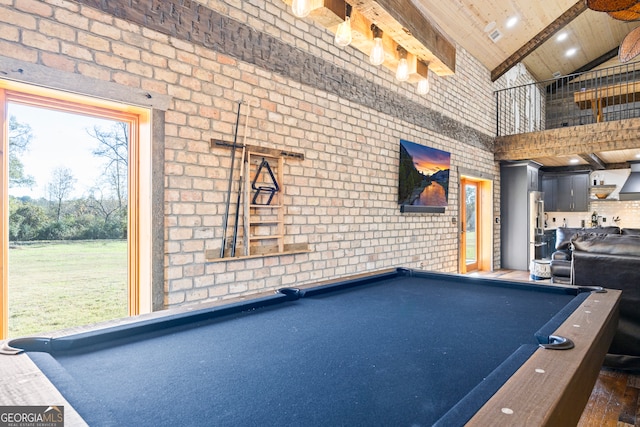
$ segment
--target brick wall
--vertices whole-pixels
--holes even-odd
[[[390,71],[369,65],[367,58],[353,48],[339,49],[332,44],[332,35],[306,20],[295,19],[280,0],[173,2],[184,9],[170,9],[172,2],[128,2],[3,0],[0,4],[0,55],[127,87],[172,97],[165,115],[164,218],[165,305],[169,306],[399,266],[417,267],[446,272],[456,272],[458,260],[457,219],[459,169],[496,177],[495,194],[496,213],[499,199],[498,171],[492,157],[495,110],[489,72],[476,60],[458,47],[456,76],[442,78],[430,73],[432,91],[425,97],[418,96],[411,85],[397,83]],[[210,145],[210,139],[232,140],[238,99],[254,103],[248,125],[247,143],[303,153],[306,159],[284,162],[287,243],[308,243],[310,253],[219,262],[207,262],[204,251],[219,249],[230,162],[230,150]],[[397,203],[397,164],[400,138],[452,152],[449,203],[445,214],[400,214]],[[499,266],[499,253],[496,248],[493,265]],[[493,237],[499,248],[499,228]]]

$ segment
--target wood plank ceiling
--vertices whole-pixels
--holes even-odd
[[[347,1],[352,7],[353,46],[364,51],[370,51],[369,27],[372,23],[384,30],[390,44],[399,43],[413,56],[415,79],[426,78],[426,66],[418,67],[420,63],[429,65],[429,69],[442,77],[455,72],[455,45],[461,46],[491,71],[491,77],[494,81],[516,64],[522,63],[538,82],[551,80],[558,76],[619,64],[616,51],[626,36],[634,29],[640,27],[640,21],[631,22],[619,21],[604,12],[597,12],[587,8],[584,0],[559,0],[549,1],[527,0],[312,0],[318,4],[309,17],[333,32],[344,19]],[[619,152],[579,153],[575,156],[534,159],[546,166],[562,166],[571,164],[570,159],[599,169],[609,164],[640,158],[640,149]],[[397,65],[397,56],[394,52],[385,57],[384,65],[394,70]],[[292,0],[282,0],[289,5]]]
[[[510,65],[521,61],[538,82],[553,79],[554,72],[564,76],[574,72],[620,65],[617,54],[617,49],[626,35],[634,29],[640,26],[640,22],[626,22],[615,20],[606,13],[593,11],[585,7],[584,0],[558,0],[550,1],[528,0],[411,0],[426,18],[450,38],[452,42],[462,47],[490,70],[494,80]],[[628,160],[637,160],[640,156],[640,149],[593,153],[605,164],[623,164]],[[559,167],[578,164],[583,165],[594,164],[584,155],[533,159],[546,166]],[[525,50],[528,45],[536,46],[521,59],[516,54]],[[515,25],[509,26],[507,21],[515,16]],[[575,49],[574,55],[566,55],[570,49]],[[565,39],[558,38],[562,34],[566,35]]]
[[[548,1],[526,0],[411,0],[427,18],[439,26],[445,34],[479,60],[490,70],[494,70],[527,43],[533,39],[571,8],[582,4],[583,0],[560,0]],[[586,9],[521,61],[538,81],[553,79],[553,73],[558,72],[564,75],[571,73],[619,46],[626,35],[633,29],[640,26],[640,22],[624,22],[615,20],[605,13]],[[510,28],[507,23],[511,17],[517,17],[517,22]],[[576,48],[575,55],[566,56],[567,51],[572,48]],[[567,33],[567,39],[559,41],[557,35]],[[490,35],[495,38],[498,33],[497,40],[493,41]]]

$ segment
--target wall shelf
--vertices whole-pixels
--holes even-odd
[[[220,261],[229,261],[283,255],[289,255],[305,253],[309,252],[307,243],[284,243],[287,237],[285,227],[284,170],[284,158],[304,159],[301,154],[293,153],[249,145],[245,145],[243,164],[242,209],[238,217],[243,225],[239,229],[238,244],[232,257],[230,248],[226,248],[221,258],[219,249],[205,250],[205,258],[207,262]],[[211,141],[216,144],[227,146],[225,142]]]
[[[592,190],[615,190],[617,186],[615,185],[596,185],[594,186],[593,186],[588,187]]]
[[[247,154],[245,175],[246,179],[244,196],[247,201],[251,200],[250,204],[245,204],[244,222],[244,256],[256,255],[262,253],[265,245],[271,248],[268,252],[281,253],[285,252],[284,245],[285,234],[284,230],[283,177],[284,160],[281,155],[258,153],[248,150]],[[279,188],[272,194],[268,191],[255,195],[254,185],[258,188]]]
[[[270,251],[266,250],[262,252],[253,254],[253,255],[230,257],[228,253],[225,258],[220,258],[219,250],[205,250],[205,257],[208,262],[225,262],[268,257],[274,256],[291,255],[302,254],[311,252],[308,248],[308,244],[293,244],[291,245],[285,245],[284,252],[277,252],[277,247],[272,247]],[[241,246],[238,251],[241,252],[242,248]]]
[[[607,197],[618,187],[615,185],[597,185],[591,186],[589,188],[590,197],[590,201],[600,201],[611,200]],[[594,197],[594,195],[599,195],[605,195],[605,197]]]

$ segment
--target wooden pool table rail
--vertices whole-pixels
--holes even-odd
[[[577,424],[590,396],[589,392],[593,389],[606,353],[617,328],[618,307],[621,291],[607,289],[607,293],[593,293],[584,302],[558,329],[555,334],[573,339],[576,347],[568,351],[540,349],[521,367],[469,422],[468,426],[500,425],[505,426],[565,426]]]

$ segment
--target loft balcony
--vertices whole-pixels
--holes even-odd
[[[497,137],[569,127],[624,120],[640,117],[640,63],[637,62],[598,70],[573,74],[535,83],[527,84],[496,91],[497,115]]]
[[[532,160],[542,165],[543,169],[556,168],[587,170],[618,169],[629,168],[628,162],[640,160],[640,67],[639,62],[559,77],[555,79],[508,88],[495,93],[497,108],[497,125],[494,152],[495,160]]]

